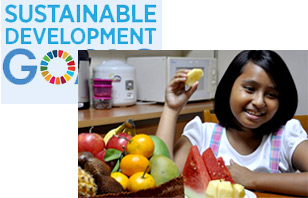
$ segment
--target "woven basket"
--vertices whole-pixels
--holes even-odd
[[[183,177],[179,176],[167,182],[156,187],[144,190],[142,190],[135,192],[130,192],[126,191],[121,193],[112,193],[100,195],[92,196],[92,198],[111,197],[169,197],[184,198],[184,192]]]

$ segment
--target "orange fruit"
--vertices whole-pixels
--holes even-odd
[[[109,175],[122,185],[123,189],[125,190],[127,189],[128,181],[128,177],[122,173],[120,172],[114,172]]]
[[[145,157],[139,154],[129,154],[125,156],[124,156],[120,163],[120,166],[121,172],[128,176],[130,176],[137,172],[142,172],[146,170],[147,166],[150,166],[150,164],[149,160]],[[148,172],[150,170],[149,168]]]
[[[137,134],[139,135],[135,135],[128,144],[127,147],[127,153],[130,154],[139,154],[145,156],[146,158],[150,158],[153,155],[154,151],[154,143],[150,136],[145,134]]]
[[[153,177],[149,174],[144,172],[138,172],[134,174],[129,178],[128,185],[128,190],[131,191],[137,191],[146,189],[155,187],[155,181]]]

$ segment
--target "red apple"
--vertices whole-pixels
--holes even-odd
[[[124,150],[123,146],[124,146],[126,150],[127,146],[127,143],[128,145],[129,141],[132,137],[132,136],[126,133],[118,133],[117,135],[113,135],[108,142],[106,146],[106,149],[110,149],[111,148],[119,150],[123,152]]]
[[[102,151],[105,147],[105,144],[103,139],[99,134],[93,133],[82,133],[78,135],[78,152],[87,151],[91,153],[95,156],[98,152]]]
[[[106,149],[105,149],[102,151],[98,152],[95,156],[96,158],[104,162],[106,162],[104,159],[106,153]]]
[[[95,155],[96,158],[104,162],[105,162],[112,170],[115,164],[116,164],[116,160],[114,160],[107,162],[104,160],[105,155],[107,150],[105,149],[102,151],[101,151]]]

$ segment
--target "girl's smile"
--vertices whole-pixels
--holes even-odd
[[[265,71],[259,66],[251,62],[249,62],[244,69],[243,73],[236,79],[232,88],[230,99],[230,104],[231,110],[236,120],[240,127],[249,129],[253,129],[257,128],[271,119],[275,114],[278,109],[279,103],[278,97],[278,93],[275,87],[275,84]]]
[[[265,113],[256,112],[252,110],[246,110],[247,115],[248,119],[254,120],[258,120],[262,118],[263,115],[265,115]]]

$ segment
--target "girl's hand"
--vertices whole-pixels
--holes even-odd
[[[179,113],[190,97],[195,91],[197,89],[198,83],[197,81],[192,87],[191,87],[187,90],[185,90],[185,83],[187,76],[187,74],[189,70],[183,69],[182,70],[178,70],[172,79],[167,86],[165,94],[165,97],[166,105],[170,108],[178,112]]]
[[[253,188],[253,184],[252,180],[253,180],[255,174],[258,174],[254,172],[245,167],[241,166],[240,165],[236,163],[231,159],[230,161],[230,165],[228,166],[227,167],[230,172],[232,176],[232,178],[235,182],[240,184],[244,186],[244,187],[249,189]]]

